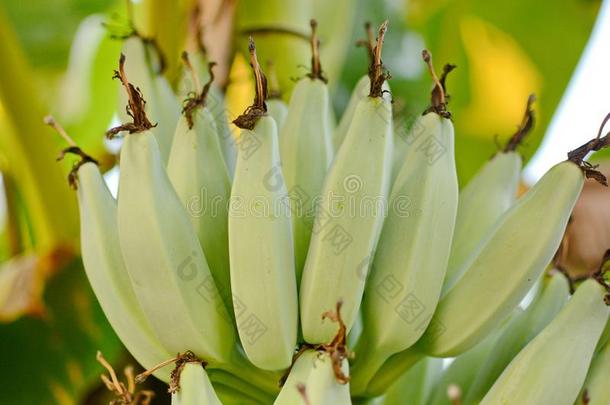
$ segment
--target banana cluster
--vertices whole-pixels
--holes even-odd
[[[121,83],[127,123],[107,131],[111,138],[123,133],[118,199],[112,197],[93,158],[81,151],[54,121],[48,120],[71,142],[66,151],[80,156],[70,175],[80,205],[82,254],[87,276],[110,323],[136,360],[173,388],[173,404],[350,404],[354,400],[379,404],[570,404],[575,403],[606,404],[610,403],[607,286],[602,272],[576,286],[551,264],[586,177],[606,181],[584,157],[610,143],[601,133],[549,170],[534,186],[517,199],[522,163],[517,148],[533,124],[532,96],[517,131],[460,192],[454,158],[454,130],[445,87],[451,64],[437,77],[429,52],[421,54],[434,82],[430,105],[403,137],[393,119],[391,94],[381,56],[387,21],[365,42],[370,58],[369,73],[359,81],[339,125],[335,127],[327,81],[320,63],[316,24],[312,20],[312,64],[310,73],[296,82],[288,105],[270,93],[251,38],[249,47],[256,88],[255,102],[233,121],[240,134],[230,134],[221,92],[214,84],[213,66],[202,54],[184,55],[183,104],[156,68],[155,48],[137,36],[127,40],[115,76]],[[181,353],[173,372],[154,367]],[[439,359],[457,357],[448,368]]]

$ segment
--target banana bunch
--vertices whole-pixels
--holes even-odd
[[[248,46],[256,89],[253,103],[232,122],[242,133],[233,138],[219,88],[214,83],[214,69],[201,51],[183,55],[185,70],[177,95],[160,73],[163,59],[153,42],[135,35],[126,39],[115,77],[121,82],[126,108],[122,125],[108,130],[108,137],[122,136],[118,198],[113,199],[93,158],[81,151],[52,118],[48,120],[70,144],[64,151],[80,157],[69,176],[80,206],[82,255],[87,275],[107,318],[129,351],[152,374],[170,384],[173,404],[348,404],[352,403],[401,404],[571,404],[578,400],[607,404],[610,323],[604,297],[610,291],[602,269],[591,279],[577,282],[552,269],[551,264],[586,177],[606,181],[584,158],[610,144],[610,135],[599,136],[568,154],[568,159],[554,166],[530,189],[517,199],[522,163],[517,147],[534,124],[533,97],[529,97],[522,121],[508,141],[460,192],[454,158],[454,130],[446,86],[447,76],[455,66],[447,64],[438,76],[428,50],[421,53],[433,82],[429,107],[416,119],[405,140],[397,144],[390,89],[381,53],[388,23],[381,24],[376,36],[367,25],[368,74],[360,79],[337,126],[326,76],[322,68],[317,23],[312,19],[310,40],[311,71],[295,83],[287,104],[281,99],[277,80],[271,73],[269,87],[252,37]],[[447,368],[442,358],[456,357]],[[534,298],[527,306],[523,300],[530,293]]]

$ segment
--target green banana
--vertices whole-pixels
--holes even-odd
[[[333,138],[334,151],[338,151],[343,141],[354,118],[354,113],[359,102],[367,97],[370,89],[370,80],[368,75],[363,75],[356,84],[345,109],[341,117]]]
[[[296,344],[298,325],[298,308],[291,223],[290,218],[290,208],[280,162],[277,127],[273,119],[265,112],[266,82],[258,64],[254,42],[250,41],[251,63],[255,73],[257,89],[254,105],[248,108],[245,113],[233,122],[242,129],[241,140],[258,144],[257,150],[250,154],[250,149],[240,147],[232,189],[228,221],[231,282],[237,326],[242,345],[248,358],[255,366],[267,370],[279,370],[289,366]]]
[[[478,172],[460,192],[458,210],[449,261],[442,291],[443,295],[456,283],[466,269],[465,267],[470,257],[503,213],[511,207],[517,196],[517,189],[520,179],[522,164],[522,159],[516,148],[527,133],[533,126],[534,116],[531,107],[535,97],[530,96],[523,119],[517,131],[510,139],[505,148],[494,155]]]
[[[339,301],[343,301],[344,315],[348,332],[357,316],[364,289],[365,279],[383,222],[390,175],[389,158],[392,147],[392,126],[391,101],[383,92],[382,85],[386,78],[381,62],[381,49],[388,22],[380,27],[375,53],[375,62],[370,70],[372,83],[369,96],[359,101],[353,120],[342,146],[332,164],[324,183],[300,287],[300,303],[302,331],[306,342],[315,344],[329,341],[335,333],[331,324],[322,322],[321,314],[330,309]]]
[[[180,388],[176,392],[172,393],[171,402],[172,405],[222,405],[201,363],[199,362],[186,362],[180,372],[179,379]]]
[[[353,378],[352,382],[355,392],[364,389],[374,374],[390,356],[408,348],[418,340],[428,326],[439,298],[450,249],[458,202],[458,184],[454,156],[454,135],[453,126],[445,107],[443,79],[439,81],[434,74],[436,86],[432,94],[443,94],[438,104],[433,100],[431,111],[420,117],[416,126],[419,131],[410,136],[418,136],[418,147],[409,148],[404,163],[390,192],[388,214],[383,227],[375,255],[370,277],[367,283],[368,289],[363,301],[364,331],[355,349],[357,355],[352,370]],[[431,65],[429,52],[424,51],[424,59]]]
[[[273,405],[298,405],[321,404],[351,404],[349,389],[349,383],[343,384],[337,381],[332,361],[328,353],[307,349],[298,356],[278,396]],[[341,370],[346,377],[349,372],[349,367],[346,359],[341,364]]]
[[[185,208],[173,188],[165,170],[158,145],[143,107],[144,103],[139,92],[127,80],[124,69],[125,58],[122,54],[116,75],[127,91],[130,112],[135,121],[110,130],[107,135],[112,136],[122,131],[128,131],[121,150],[119,197],[117,214],[119,238],[125,264],[141,306],[163,346],[170,352],[182,352],[190,350],[213,366],[229,361],[236,341],[230,319],[210,272],[203,252]]]
[[[216,123],[213,115],[207,107],[207,98],[213,78],[210,73],[210,81],[202,88],[197,83],[194,94],[187,101],[182,116],[178,122],[167,166],[167,174],[176,192],[188,212],[190,220],[201,244],[212,275],[228,309],[232,314],[232,302],[230,281],[227,219],[231,188],[231,182],[220,144]],[[185,53],[183,57],[188,64],[188,58]]]
[[[280,132],[281,133],[283,127],[288,113],[288,106],[283,100],[281,91],[273,63],[269,61],[267,64],[267,73],[269,84],[269,91],[268,98],[266,102],[267,108],[267,112],[275,121]]]
[[[302,79],[295,85],[290,100],[285,123],[280,132],[280,154],[282,162],[282,169],[292,206],[292,220],[295,248],[295,262],[297,282],[300,278],[309,246],[315,213],[315,202],[319,200],[326,174],[333,157],[332,144],[332,135],[329,122],[330,98],[319,59],[319,42],[316,35],[316,23],[313,19],[311,23],[312,31],[311,43],[312,51],[312,60],[311,73]]]
[[[610,313],[610,308],[604,303],[605,289],[596,280],[590,279],[580,285],[568,303],[553,321],[514,358],[482,400],[480,405],[503,404],[572,404],[577,397],[583,383],[597,343]]]
[[[273,118],[277,125],[278,129],[282,129],[285,123],[288,113],[288,107],[284,101],[280,98],[270,98],[267,102],[267,107],[269,116]]]
[[[433,358],[426,358],[418,363],[405,373],[392,385],[379,403],[379,405],[400,405],[404,404],[415,405],[424,405],[428,404],[433,390],[442,374],[443,368],[443,359]]]
[[[77,193],[80,217],[81,253],[85,271],[90,284],[109,322],[127,349],[143,367],[149,368],[171,357],[158,341],[135,296],[129,276],[124,264],[118,239],[117,218],[117,205],[108,188],[100,172],[96,161],[81,151],[67,135],[61,126],[51,117],[46,117],[45,122],[54,127],[71,145],[61,154],[69,152],[79,155],[82,159],[75,166],[70,175],[71,182]],[[164,382],[169,382],[169,373],[164,369],[160,369],[154,374]]]
[[[602,138],[598,137],[568,153],[568,160],[554,166],[510,209],[504,214],[470,260],[469,268],[455,286],[441,299],[431,322],[423,336],[413,347],[391,357],[376,374],[372,381],[368,384],[367,391],[373,395],[384,390],[400,375],[425,355],[437,357],[450,357],[466,351],[484,338],[515,308],[550,261],[558,247],[572,209],[582,189],[585,175],[604,184],[606,178],[584,161],[587,153],[604,148],[609,142],[610,134]],[[541,224],[532,228],[531,223]],[[516,257],[514,251],[520,251]]]
[[[463,276],[446,294],[440,301],[432,321],[433,327],[428,329],[418,343],[418,349],[430,355],[444,357],[456,355],[473,346],[513,310],[532,287],[533,283],[544,270],[557,249],[573,207],[583,186],[584,176],[579,166],[569,160],[558,164],[549,170],[498,222],[495,228],[469,261]]]
[[[363,75],[356,84],[352,92],[347,105],[334,132],[333,141],[334,150],[338,152],[348,132],[353,120],[359,103],[367,98],[369,94],[371,86],[369,75]],[[371,67],[374,63],[374,36],[370,23],[365,23],[365,30],[367,34],[367,40],[358,41],[362,45],[367,49]],[[382,92],[390,94],[390,88],[388,82],[384,81],[382,85]]]
[[[125,66],[125,71],[128,77],[135,81],[140,91],[147,99],[145,109],[147,114],[151,117],[156,126],[154,133],[158,143],[163,163],[167,162],[172,143],[173,136],[180,113],[180,104],[170,85],[160,72],[162,65],[161,61],[162,57],[152,43],[135,34],[125,40],[123,47],[123,53],[129,61]],[[120,105],[125,105],[127,100],[124,93],[120,91]],[[128,112],[122,110],[120,116],[123,121],[128,119]]]
[[[551,275],[543,275],[542,286],[536,297],[526,310],[512,319],[504,332],[495,342],[492,350],[493,356],[489,356],[479,368],[475,378],[462,403],[467,404],[478,404],[505,368],[520,350],[543,329],[549,324],[566,303],[569,296],[569,284],[567,278],[561,273],[555,272]]]
[[[599,352],[595,354],[587,375],[586,379],[578,398],[573,405],[579,405],[583,404],[592,405],[606,405],[610,403],[610,387],[608,383],[610,380],[610,343],[606,343],[605,347]]]
[[[236,141],[229,125],[229,121],[222,88],[212,81],[207,98],[206,106],[214,118],[224,160],[230,177],[232,180],[234,172],[237,154]],[[212,73],[209,68],[209,64],[213,62],[207,62],[203,51],[198,51],[192,61],[193,65],[193,69],[201,79],[203,81],[210,81]]]

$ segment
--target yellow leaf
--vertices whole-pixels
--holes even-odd
[[[460,23],[460,31],[468,62],[471,97],[470,104],[460,114],[461,128],[466,134],[491,139],[500,131],[510,132],[520,120],[523,113],[524,103],[530,93],[539,94],[542,78],[535,65],[526,53],[512,37],[486,21],[470,16],[462,19]]]

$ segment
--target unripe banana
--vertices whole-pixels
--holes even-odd
[[[414,405],[424,405],[428,404],[433,390],[442,374],[443,370],[443,359],[433,358],[426,358],[418,363],[396,381],[388,390],[384,397],[379,403],[379,405],[399,405],[403,404]]]
[[[605,347],[599,352],[595,354],[587,375],[585,382],[577,399],[573,405],[579,405],[583,404],[592,405],[605,405],[610,404],[610,343],[606,343]]]
[[[425,331],[432,316],[439,298],[450,249],[458,202],[458,186],[454,155],[454,135],[453,126],[443,105],[442,110],[429,112],[422,116],[414,126],[418,132],[411,134],[421,146],[409,148],[404,163],[390,192],[388,212],[376,251],[370,277],[367,283],[369,289],[363,300],[364,331],[355,349],[356,357],[352,371],[353,377],[352,385],[356,392],[365,388],[371,378],[387,358],[413,345]],[[437,86],[442,87],[441,82],[437,82]]]
[[[316,203],[319,199],[326,174],[333,157],[332,144],[332,135],[329,122],[330,98],[318,57],[318,40],[316,36],[316,24],[312,19],[312,62],[311,73],[297,83],[292,92],[285,124],[280,133],[280,152],[282,163],[282,171],[284,175],[288,192],[291,198],[292,220],[295,248],[296,281],[300,282],[301,275],[309,246],[315,214]]]
[[[232,180],[235,167],[237,153],[236,142],[229,124],[223,90],[213,81],[207,97],[206,106],[209,110],[214,118],[216,124],[216,128],[225,162],[230,177]],[[202,81],[208,81],[212,79],[208,61],[202,52],[198,51],[192,61],[194,70]]]
[[[270,117],[272,117],[276,123],[279,130],[281,131],[286,121],[286,118],[288,114],[288,107],[284,101],[280,98],[272,98],[267,101],[267,111]]]
[[[170,85],[160,72],[161,66],[159,50],[153,46],[151,42],[147,42],[141,37],[135,35],[125,40],[123,47],[123,52],[129,61],[125,66],[126,75],[135,83],[140,91],[147,99],[145,110],[152,120],[156,124],[155,137],[158,142],[163,162],[167,162],[174,132],[180,113],[180,104]],[[129,113],[124,110],[119,110],[121,121],[127,121]],[[124,92],[120,91],[120,105],[125,105],[127,101]]]
[[[357,106],[359,102],[367,98],[370,90],[370,80],[367,74],[360,78],[351,94],[351,95],[345,110],[342,115],[334,132],[333,139],[333,149],[337,154],[347,134],[350,126],[354,118]],[[383,85],[383,91],[390,94],[390,87],[387,81]]]
[[[220,145],[215,119],[207,106],[207,94],[210,89],[211,80],[202,88],[195,88],[196,94],[187,100],[187,105],[176,129],[167,167],[168,176],[187,211],[191,222],[200,242],[214,280],[228,309],[232,314],[232,302],[230,281],[227,219],[231,188],[231,182]]]
[[[478,404],[505,368],[520,350],[555,318],[566,302],[569,296],[569,283],[565,276],[557,271],[550,275],[544,275],[541,288],[537,296],[525,311],[511,319],[506,329],[494,343],[492,351],[493,355],[488,357],[479,368],[475,378],[464,400],[464,404]]]
[[[334,132],[333,143],[335,153],[337,153],[344,140],[353,121],[357,106],[360,101],[365,99],[369,96],[371,82],[368,75],[363,75],[356,84],[351,94],[347,105]],[[368,39],[359,41],[359,45],[363,45],[367,50],[371,66],[374,62],[374,35],[369,22],[365,23],[365,29]],[[390,93],[390,87],[386,80],[382,86],[383,92]]]
[[[480,405],[509,404],[572,404],[577,397],[586,375],[595,347],[610,313],[610,308],[604,302],[605,289],[595,280],[590,279],[580,285],[568,303],[555,319],[514,358],[483,399]]]
[[[337,404],[342,405],[351,403],[349,388],[349,384],[342,384],[336,380],[336,376],[331,359],[328,353],[307,349],[301,353],[293,365],[280,393],[276,399],[273,405],[308,405],[316,404],[325,405]],[[349,375],[349,368],[347,360],[343,360],[341,370],[345,376]]]
[[[201,363],[197,362],[188,362],[184,364],[180,374],[180,387],[178,391],[172,394],[171,401],[171,405],[222,405]]]
[[[170,352],[182,352],[190,350],[213,366],[228,361],[235,342],[231,322],[210,272],[204,255],[185,208],[173,188],[165,170],[157,143],[151,130],[152,125],[145,115],[142,97],[127,80],[123,69],[124,59],[122,55],[117,75],[128,92],[130,109],[135,121],[110,130],[109,136],[125,130],[131,132],[125,137],[121,153],[118,212],[119,238],[125,264],[141,306],[163,346]]]
[[[77,191],[80,219],[81,254],[86,274],[98,301],[111,326],[127,349],[144,368],[149,368],[171,357],[157,339],[135,296],[129,276],[124,264],[118,238],[117,219],[117,205],[108,188],[97,166],[97,162],[81,151],[71,140],[64,131],[50,116],[45,120],[67,139],[71,146],[67,151],[78,154],[82,160],[76,164],[70,175],[71,182]],[[164,382],[169,382],[169,374],[166,369],[160,369],[154,374]]]
[[[531,288],[534,282],[544,270],[556,251],[574,205],[583,186],[584,176],[579,166],[569,160],[558,164],[549,170],[498,222],[495,229],[469,261],[463,276],[441,300],[432,321],[433,327],[428,329],[417,345],[419,350],[434,356],[445,357],[459,354],[478,342],[515,308]]]
[[[370,89],[370,80],[368,75],[363,75],[356,84],[352,92],[347,105],[341,117],[333,138],[334,151],[338,151],[343,141],[354,118],[354,113],[359,102],[367,97]]]
[[[231,283],[234,300],[235,316],[242,345],[249,360],[257,367],[268,370],[277,370],[289,367],[296,344],[298,325],[298,307],[294,260],[294,250],[290,217],[290,207],[280,162],[277,129],[274,119],[266,115],[264,103],[266,92],[266,83],[256,59],[254,43],[250,42],[251,64],[255,71],[257,89],[255,104],[247,109],[245,114],[235,120],[236,125],[243,129],[241,139],[259,145],[254,153],[240,147],[231,195],[231,205],[229,211],[229,243],[231,274]]]
[[[359,102],[346,138],[329,171],[324,184],[300,288],[300,303],[302,330],[305,341],[315,344],[329,341],[335,333],[333,325],[323,322],[321,315],[339,301],[343,301],[343,315],[349,332],[357,316],[363,292],[366,277],[383,222],[389,184],[390,169],[389,165],[392,145],[392,120],[390,99],[382,92],[382,84],[386,78],[381,66],[381,48],[387,24],[383,23],[380,29],[376,49],[376,63],[371,72],[375,85],[371,87],[370,95]]]
[[[505,148],[494,155],[478,172],[460,192],[458,209],[450,256],[443,287],[442,294],[446,293],[462,275],[469,258],[491,230],[502,214],[512,206],[517,196],[517,189],[520,179],[522,160],[516,149],[520,142],[533,126],[534,116],[531,106],[535,99],[533,95],[528,98],[526,110],[522,121],[516,132],[510,139]]]
[[[267,62],[267,75],[269,83],[269,94],[266,102],[268,115],[272,117],[275,121],[279,132],[281,133],[283,127],[288,113],[288,107],[282,98],[281,90],[278,81],[274,66],[272,62]]]
[[[158,74],[154,76],[153,86],[154,93],[150,95],[151,109],[151,117],[153,117],[157,125],[154,132],[161,153],[162,161],[167,164],[177,123],[180,116],[180,103],[170,84],[163,75]]]
[[[403,372],[417,362],[425,354],[437,357],[448,357],[464,352],[488,335],[518,304],[530,289],[533,282],[550,261],[558,247],[572,209],[582,189],[585,175],[605,184],[605,177],[584,160],[589,152],[599,150],[610,144],[610,135],[599,136],[567,154],[568,160],[554,166],[500,219],[493,230],[469,261],[468,269],[460,280],[440,301],[432,321],[423,336],[413,347],[391,357],[377,373],[366,389],[372,394],[385,390]],[[532,222],[540,225],[532,228]],[[515,250],[521,253],[515,257]]]

